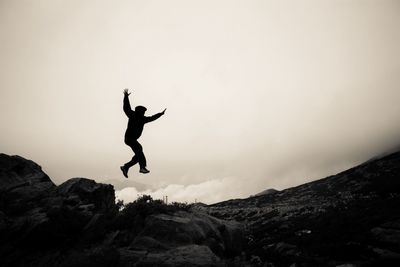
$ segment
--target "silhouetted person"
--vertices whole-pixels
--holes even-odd
[[[123,109],[125,113],[129,119],[127,129],[125,133],[125,144],[131,147],[135,155],[132,158],[129,162],[120,167],[125,177],[128,178],[128,169],[137,163],[139,163],[141,173],[149,173],[149,170],[146,169],[146,160],[141,144],[137,140],[141,135],[143,130],[144,124],[155,120],[164,115],[166,109],[162,112],[156,114],[152,116],[148,117],[144,115],[147,109],[142,106],[136,106],[134,112],[131,108],[129,100],[129,94],[128,89],[125,89],[124,92]]]

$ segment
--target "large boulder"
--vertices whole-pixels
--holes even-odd
[[[243,233],[243,228],[241,224],[234,222],[229,222],[215,218],[204,213],[194,212],[179,211],[172,214],[155,214],[150,216],[146,219],[144,228],[136,237],[130,246],[132,249],[141,250],[169,250],[184,246],[197,245],[203,245],[209,248],[215,254],[220,257],[238,255],[242,249],[242,244],[244,244]]]
[[[42,170],[40,166],[32,161],[23,158],[19,156],[11,156],[4,154],[0,154],[0,192],[2,196],[0,200],[0,209],[2,202],[3,208],[11,198],[15,205],[19,203],[22,205],[27,202],[39,199],[49,194],[56,186]]]
[[[114,189],[112,185],[106,184],[97,183],[93,180],[84,178],[72,178],[63,183],[57,187],[57,191],[60,195],[65,197],[69,200],[74,201],[81,206],[81,210],[88,210],[92,209],[97,212],[100,211],[107,211],[115,209],[115,193]]]
[[[57,187],[36,163],[18,156],[0,155],[0,258],[4,259],[4,266],[57,266],[53,264],[36,263],[33,259],[42,254],[46,256],[52,255],[50,251],[63,251],[62,248],[85,243],[85,244],[101,240],[106,233],[106,229],[117,212],[113,187],[105,184],[98,184],[92,180],[81,178],[74,178]],[[54,258],[61,258],[56,254]]]
[[[37,185],[43,185],[43,187],[53,187],[55,186],[48,176],[44,173],[39,165],[32,161],[23,158],[19,156],[11,156],[4,154],[0,153],[0,189],[11,189],[18,186],[22,184]]]

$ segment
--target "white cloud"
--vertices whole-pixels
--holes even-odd
[[[175,184],[171,184],[163,188],[156,190],[149,190],[139,191],[134,187],[128,187],[116,192],[116,198],[122,200],[126,203],[133,201],[143,194],[150,195],[155,199],[163,199],[163,196],[168,196],[168,202],[186,202],[191,203],[196,201],[209,204],[234,198],[242,198],[247,197],[252,194],[254,194],[254,189],[248,181],[234,177],[225,178],[209,180],[198,184],[185,185]],[[240,196],[237,192],[241,192]]]

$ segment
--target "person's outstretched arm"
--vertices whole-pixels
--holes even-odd
[[[126,90],[125,88],[124,92],[123,109],[126,115],[129,117],[129,116],[132,112],[132,110],[130,105],[129,96],[130,94],[127,88]]]
[[[151,122],[159,118],[163,115],[165,114],[166,109],[163,109],[165,110],[161,112],[149,117],[146,117],[146,121],[145,121],[146,123]]]

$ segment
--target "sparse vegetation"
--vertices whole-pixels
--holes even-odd
[[[179,211],[189,211],[193,204],[174,202],[170,204],[166,204],[161,200],[155,200],[149,195],[142,195],[136,200],[130,203],[126,204],[119,202],[118,205],[120,210],[119,214],[117,218],[117,226],[124,228],[131,228],[134,226],[138,226],[138,224],[142,224],[147,217],[153,214],[165,213],[170,214]]]

